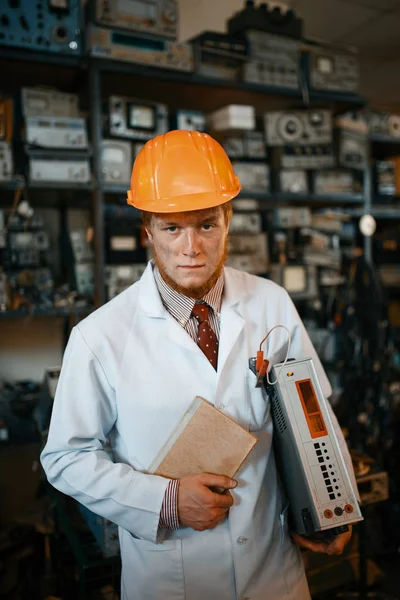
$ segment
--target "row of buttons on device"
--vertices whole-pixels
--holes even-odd
[[[321,465],[320,469],[321,468],[329,496],[330,500],[334,500],[336,497],[333,487],[332,483],[337,483],[337,479],[335,478],[331,481],[330,477],[335,475],[334,471],[330,471],[330,475],[327,469],[331,469],[334,467],[329,463],[328,467],[325,465]],[[322,457],[322,451],[327,454],[328,450],[323,447],[325,447],[325,443],[323,441],[321,444],[317,443],[314,443],[314,448],[315,446],[317,456],[319,456],[318,461],[323,464],[325,457],[328,461],[331,458],[328,456]],[[339,490],[339,486],[335,484],[335,490]],[[341,497],[341,493],[337,493],[337,497]]]

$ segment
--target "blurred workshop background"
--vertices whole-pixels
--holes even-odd
[[[132,163],[145,141],[171,129],[193,129],[210,133],[223,144],[243,185],[230,227],[228,265],[277,281],[290,292],[329,376],[334,392],[331,400],[351,450],[360,491],[364,521],[358,525],[344,555],[332,557],[302,552],[313,599],[354,598],[400,599],[400,75],[400,0],[293,0],[261,3],[239,0],[39,0],[1,0],[0,9],[0,599],[89,598],[119,599],[119,549],[115,525],[88,512],[47,485],[38,459],[45,442],[62,356],[72,326],[140,278],[150,256],[138,212],[125,204]]]

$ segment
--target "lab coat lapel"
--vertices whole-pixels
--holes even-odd
[[[225,268],[224,275],[225,279],[224,286],[224,292],[221,310],[221,318],[220,335],[218,359],[218,373],[221,373],[228,360],[230,355],[234,350],[235,344],[244,327],[245,323],[244,319],[240,314],[240,309],[239,305],[244,293],[242,289],[235,282],[234,272],[229,269]]]

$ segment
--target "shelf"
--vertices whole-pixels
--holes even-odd
[[[93,191],[95,187],[94,183],[72,183],[62,182],[64,183],[56,182],[29,182],[27,187],[30,189],[39,189],[70,190]]]
[[[398,138],[394,138],[390,136],[386,136],[381,134],[370,134],[368,137],[369,141],[373,143],[391,144],[396,145],[400,145],[400,137]]]
[[[361,217],[365,214],[372,215],[374,218],[383,220],[386,219],[400,219],[400,207],[396,208],[386,207],[385,206],[381,207],[376,207],[371,208],[370,210],[364,209],[356,209],[349,211],[349,214],[354,217]]]
[[[27,309],[19,310],[8,310],[4,312],[0,312],[0,320],[11,320],[24,318],[43,317],[57,317],[80,316],[88,315],[95,309],[90,306],[85,306],[83,307],[68,307],[52,308],[54,307],[46,308],[34,308],[32,312],[28,311]]]
[[[87,64],[83,56],[70,54],[47,52],[40,52],[36,50],[6,46],[0,46],[1,54],[1,60],[11,60],[22,61],[51,64],[59,66],[63,66],[79,68],[86,68]]]
[[[255,83],[249,83],[241,81],[233,81],[203,76],[196,73],[169,69],[164,69],[150,66],[127,62],[91,57],[91,61],[98,66],[99,70],[104,73],[120,74],[141,76],[147,78],[167,80],[171,82],[208,87],[234,89],[252,93],[275,96],[284,96],[302,100],[303,98],[302,93],[300,89],[293,89]],[[311,102],[339,102],[349,104],[353,106],[365,106],[366,100],[357,94],[344,93],[324,91],[310,91],[309,96]]]
[[[246,190],[242,190],[237,198],[240,199],[248,198],[257,200],[266,205],[266,207],[275,203],[290,202],[288,203],[305,202],[323,204],[362,204],[364,201],[364,196],[360,194],[349,194],[345,195],[329,194],[324,195],[306,194],[278,193],[270,193],[270,194],[246,192]]]

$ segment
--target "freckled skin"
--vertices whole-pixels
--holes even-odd
[[[153,247],[154,260],[163,278],[173,289],[190,297],[198,299],[204,296],[213,286],[220,275],[227,256],[227,240],[229,223],[226,222],[222,206],[218,206],[208,209],[179,213],[158,214],[152,216],[150,227],[146,230]]]

